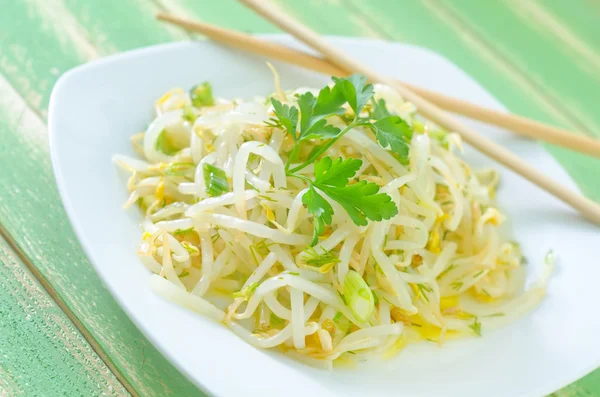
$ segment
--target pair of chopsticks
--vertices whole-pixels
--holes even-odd
[[[333,47],[315,32],[293,19],[267,0],[239,0],[265,18],[322,54],[326,59],[318,58],[292,49],[247,35],[165,14],[158,14],[159,19],[178,25],[188,30],[202,33],[214,40],[234,47],[332,75],[346,75],[352,73],[360,73],[366,76],[371,82],[380,83],[393,87],[400,95],[414,104],[421,114],[448,130],[458,132],[466,142],[491,158],[497,161],[581,212],[584,216],[595,223],[600,224],[600,205],[566,188],[529,165],[516,155],[475,131],[437,106],[476,119],[500,126],[529,137],[543,140],[588,154],[600,157],[600,142],[521,117],[497,112],[427,90],[407,85],[380,74]]]
[[[401,83],[424,98],[434,103],[445,110],[507,129],[529,138],[541,140],[576,151],[600,158],[600,141],[519,116],[496,111],[458,99],[405,83]],[[187,30],[200,33],[217,42],[252,53],[264,56],[326,74],[334,76],[344,76],[352,73],[333,64],[324,59],[278,44],[246,34],[195,21],[164,13],[158,13],[157,19],[174,24]]]

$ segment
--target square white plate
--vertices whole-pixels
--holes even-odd
[[[258,351],[221,326],[179,307],[152,293],[146,285],[150,275],[134,254],[140,237],[139,215],[135,210],[123,211],[121,207],[127,196],[124,180],[110,160],[114,153],[133,154],[128,140],[132,134],[144,130],[151,119],[154,100],[172,87],[188,88],[199,81],[210,80],[218,97],[245,97],[273,91],[272,78],[262,59],[221,47],[209,42],[186,42],[153,47],[114,56],[76,68],[62,76],[52,94],[49,119],[53,165],[63,201],[80,242],[108,288],[147,337],[186,375],[209,393],[221,396],[253,395],[270,396],[366,396],[383,395],[406,396],[543,396],[597,368],[600,363],[600,318],[596,313],[600,297],[599,229],[578,217],[572,210],[503,167],[499,201],[510,217],[516,241],[521,242],[529,262],[529,277],[534,277],[546,252],[552,248],[560,258],[543,305],[517,322],[497,331],[485,332],[483,337],[447,343],[443,349],[428,343],[409,347],[393,359],[361,366],[357,369],[326,372],[301,365],[278,353]],[[373,40],[329,38],[336,45],[361,58],[380,71],[418,85],[502,111],[503,106],[460,69],[441,56],[421,48]],[[571,189],[575,185],[557,163],[538,146],[492,127],[470,123]],[[322,87],[329,78],[277,63],[285,89],[300,86]],[[473,164],[498,166],[468,147],[466,157]],[[267,36],[273,40],[293,46],[293,40],[283,36]]]

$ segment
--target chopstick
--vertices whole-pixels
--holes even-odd
[[[361,73],[373,82],[385,84],[395,88],[397,92],[416,106],[420,113],[447,129],[459,133],[466,142],[491,158],[502,164],[579,211],[587,218],[600,225],[600,205],[570,190],[532,167],[510,151],[478,133],[438,107],[392,79],[379,73],[364,65],[328,43],[318,34],[300,23],[282,11],[269,1],[261,0],[239,0],[244,4],[265,18],[322,54],[334,64],[345,70]]]
[[[530,138],[544,141],[600,158],[600,140],[578,135],[574,133],[520,116],[496,111],[445,95],[406,83],[399,83],[415,92],[424,98],[449,111],[477,120],[498,126]],[[180,17],[165,13],[157,13],[157,19],[179,26],[187,30],[200,33],[217,42],[239,49],[326,74],[337,76],[344,76],[352,73],[333,64],[326,60],[294,49],[246,34],[222,28],[217,26]]]

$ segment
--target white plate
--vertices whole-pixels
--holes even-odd
[[[272,77],[263,60],[207,42],[189,42],[152,47],[106,58],[77,68],[65,74],[57,84],[51,98],[49,123],[53,164],[63,202],[78,237],[95,268],[120,304],[149,339],[182,371],[205,390],[220,396],[254,395],[269,396],[366,396],[383,395],[406,396],[541,396],[562,387],[596,368],[600,363],[600,321],[596,306],[600,302],[599,229],[582,220],[562,203],[503,168],[499,201],[511,218],[516,240],[520,241],[529,260],[529,275],[534,277],[547,250],[553,249],[560,259],[543,304],[520,321],[478,338],[446,343],[443,349],[428,343],[409,347],[393,359],[349,370],[326,372],[301,365],[277,353],[260,351],[243,342],[225,328],[154,295],[147,286],[149,273],[134,255],[140,236],[139,215],[135,210],[123,211],[121,207],[127,196],[123,178],[110,161],[113,153],[132,153],[129,137],[144,129],[151,119],[154,100],[173,86],[187,88],[200,81],[209,80],[220,97],[244,97],[273,91]],[[363,59],[380,71],[421,86],[500,110],[505,108],[460,69],[438,55],[421,48],[373,40],[329,38],[336,45]],[[538,146],[491,127],[473,123],[483,134],[490,136],[569,188],[575,185],[557,163]],[[284,88],[325,85],[326,77],[278,63]],[[467,156],[471,163],[497,166],[468,147]],[[282,36],[268,36],[273,40],[291,45],[294,41]]]

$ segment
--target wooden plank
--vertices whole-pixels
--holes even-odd
[[[586,0],[575,3],[570,0],[535,0],[534,3],[543,7],[556,18],[560,19],[561,23],[566,25],[587,43],[595,48],[600,48],[600,25],[598,22],[600,19],[600,2],[592,0]]]
[[[9,246],[4,239],[0,237],[0,318],[0,353],[0,395],[49,396],[90,396],[94,395],[119,396],[129,395],[125,389],[66,316],[28,270],[26,266]]]
[[[250,11],[236,0],[203,1],[191,0],[154,0],[163,11],[167,11],[212,23],[225,27],[249,32],[272,33],[280,32],[279,30]]]
[[[484,40],[536,84],[541,93],[555,102],[559,111],[566,115],[579,126],[581,130],[600,136],[600,117],[594,102],[599,99],[600,85],[600,58],[584,41],[579,38],[556,18],[547,12],[544,7],[532,2],[510,1],[485,3],[479,2],[462,2],[458,0],[448,0],[443,3],[450,7],[462,20],[463,24],[480,36]]]
[[[579,30],[575,27],[582,25],[571,26],[561,14],[553,12],[545,3],[536,1],[520,2],[514,0],[506,1],[506,6],[522,19],[523,23],[529,27],[538,31],[540,36],[548,42],[554,51],[564,53],[567,59],[571,64],[586,72],[588,77],[600,83],[600,77],[597,72],[600,71],[600,54],[597,53],[600,48],[600,43]],[[570,7],[580,9],[583,7]]]
[[[155,19],[155,14],[164,8],[158,3],[148,0],[107,0],[97,1],[63,0],[66,10],[76,18],[80,25],[85,27],[83,34],[88,41],[103,55],[187,38],[186,34],[177,28],[166,25],[160,26]]]
[[[298,1],[273,0],[279,7],[293,15],[309,26],[324,34],[371,37],[382,38],[381,34],[362,18],[360,14],[338,1],[322,0]],[[277,33],[281,30],[256,15],[236,0],[222,0],[218,2],[210,1],[184,0],[156,0],[165,10],[194,18],[228,28],[255,33]]]

